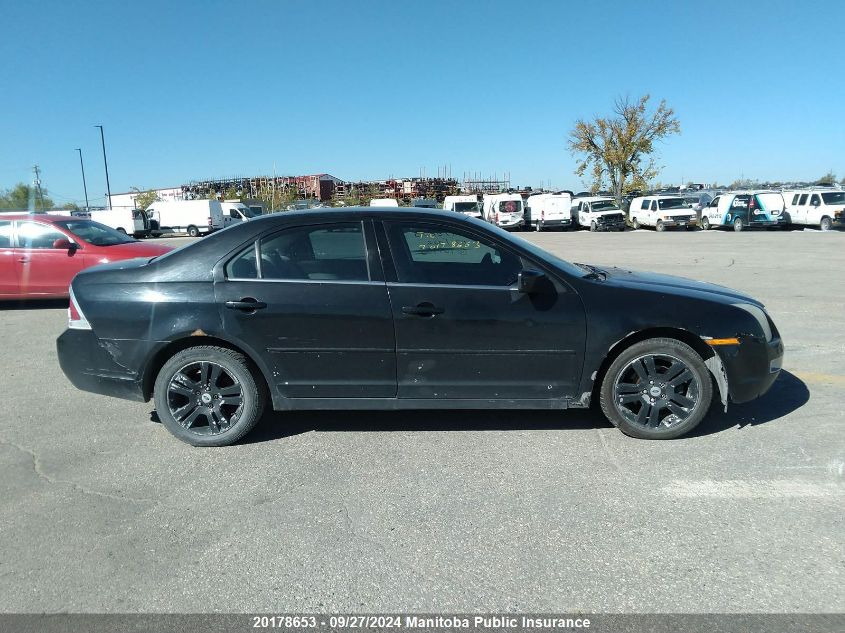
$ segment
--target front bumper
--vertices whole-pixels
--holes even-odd
[[[75,330],[67,329],[57,340],[57,350],[60,367],[72,384],[78,389],[103,395],[138,401],[145,401],[141,380],[136,372],[117,362],[115,356],[119,357],[114,348],[110,348],[109,342],[101,340],[90,330]]]
[[[616,230],[623,230],[626,228],[626,224],[625,219],[608,221],[604,221],[600,220],[596,220],[596,226],[597,230],[603,231]]]
[[[692,216],[688,219],[682,220],[678,219],[674,219],[662,220],[663,224],[668,228],[694,226],[698,224],[697,217]]]
[[[777,378],[781,370],[784,353],[784,345],[778,334],[770,341],[755,337],[740,337],[740,345],[713,348],[722,360],[727,375],[729,396],[733,403],[743,403],[758,398],[768,391]]]

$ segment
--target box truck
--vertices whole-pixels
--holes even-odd
[[[158,235],[168,233],[185,233],[190,236],[194,237],[225,228],[224,212],[221,203],[217,200],[185,200],[179,201],[154,202],[147,210],[151,225],[151,234]]]

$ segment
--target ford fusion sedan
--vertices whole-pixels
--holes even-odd
[[[353,208],[276,214],[237,225],[159,258],[111,263],[78,274],[72,284],[68,328],[57,341],[59,362],[67,377],[81,390],[141,401],[153,399],[160,420],[178,438],[194,445],[219,446],[233,443],[255,426],[267,405],[278,411],[326,409],[570,409],[597,405],[622,432],[640,438],[669,439],[688,433],[704,418],[713,401],[743,403],[767,392],[780,371],[784,348],[778,330],[760,302],[735,290],[671,276],[569,263],[487,222],[451,212],[401,209]]]
[[[141,242],[109,227],[90,220],[76,217],[21,213],[23,214],[3,214],[0,218],[0,299],[57,298],[67,297],[71,279],[81,270],[103,263],[133,258],[149,258],[169,252],[171,248],[161,245]]]

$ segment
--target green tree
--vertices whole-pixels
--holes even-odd
[[[157,192],[153,190],[149,190],[143,191],[136,187],[132,187],[130,191],[134,192],[135,196],[134,200],[137,207],[142,210],[146,210],[151,205],[158,200]]]
[[[64,204],[61,208],[64,210],[75,211],[79,211],[80,207],[75,203],[73,202],[69,202]]]
[[[621,202],[622,193],[629,179],[645,183],[654,178],[660,171],[651,157],[655,151],[655,144],[671,135],[680,133],[680,123],[663,99],[655,112],[648,112],[649,95],[645,95],[633,102],[628,98],[616,98],[613,115],[606,117],[598,117],[590,121],[579,119],[570,133],[568,145],[571,153],[578,158],[575,174],[581,177],[589,171],[593,182],[593,189],[598,190],[607,182],[617,201]]]
[[[34,194],[35,206],[35,210],[46,210],[54,208],[54,203],[48,196],[47,190],[42,187],[40,198],[37,191],[33,191],[33,187],[22,182],[15,185],[13,188],[0,191],[0,209],[7,210],[29,210],[30,193]]]
[[[831,169],[829,172],[817,180],[815,184],[820,185],[835,185],[837,182],[837,178],[834,172]]]

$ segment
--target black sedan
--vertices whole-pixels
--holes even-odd
[[[494,226],[460,214],[423,210],[352,208],[281,213],[239,224],[164,256],[107,264],[79,273],[72,282],[68,329],[58,339],[58,356],[64,372],[79,389],[143,402],[153,398],[160,419],[175,436],[193,445],[218,446],[233,443],[254,427],[268,403],[277,411],[312,409],[579,409],[598,403],[609,420],[627,435],[652,439],[675,438],[690,431],[703,419],[714,399],[742,403],[766,393],[780,371],[784,347],[774,323],[759,302],[731,289],[676,277],[570,263]]]

